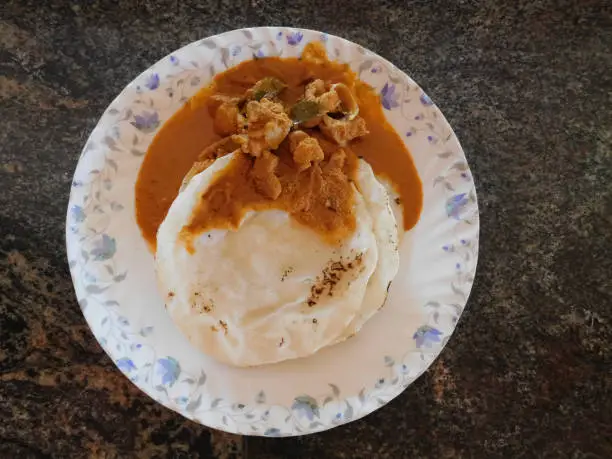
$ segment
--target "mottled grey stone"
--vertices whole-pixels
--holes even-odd
[[[440,0],[412,2],[284,1],[63,1],[4,0],[0,22],[0,395],[0,457],[70,457],[359,458],[612,457],[612,96],[612,8],[606,0],[445,2]],[[420,83],[445,113],[464,146],[475,178],[481,211],[481,247],[477,278],[468,308],[447,348],[429,371],[392,403],[362,420],[321,434],[295,439],[242,439],[215,432],[181,418],[143,395],[116,370],[89,332],[74,297],[64,252],[64,220],[71,176],[84,141],[105,107],[132,78],[167,53],[196,39],[238,27],[281,24],[318,29],[356,41],[394,62]]]

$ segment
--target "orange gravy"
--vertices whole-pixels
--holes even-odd
[[[387,179],[399,194],[403,210],[403,225],[405,230],[412,228],[418,221],[422,205],[422,185],[409,152],[397,133],[386,120],[379,97],[368,85],[359,81],[347,65],[325,60],[318,63],[308,62],[295,58],[263,58],[244,62],[216,76],[210,86],[201,90],[163,125],[150,145],[140,170],[135,188],[136,196],[136,218],[143,235],[151,247],[155,251],[157,231],[178,192],[184,177],[205,148],[221,138],[213,130],[214,120],[209,111],[208,102],[212,94],[241,95],[259,80],[267,76],[277,77],[288,85],[279,98],[288,105],[296,102],[303,94],[305,84],[316,77],[333,83],[342,82],[354,88],[359,106],[359,115],[365,119],[370,134],[351,142],[346,148],[357,156],[362,157],[370,164],[377,175]]]
[[[189,252],[193,252],[192,237],[209,229],[237,229],[247,211],[278,209],[284,211],[297,221],[314,230],[330,244],[335,245],[354,232],[356,226],[353,209],[353,183],[356,177],[358,162],[357,157],[325,139],[317,132],[309,132],[318,139],[326,159],[302,172],[296,169],[287,138],[273,153],[280,160],[274,174],[281,183],[281,192],[277,199],[272,200],[265,197],[257,190],[252,173],[257,160],[247,154],[238,154],[233,158],[225,169],[217,173],[207,190],[202,194],[189,222],[180,232]],[[340,163],[335,161],[340,158]]]

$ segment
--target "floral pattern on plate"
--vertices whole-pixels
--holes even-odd
[[[328,429],[362,417],[391,401],[425,371],[448,341],[465,306],[474,280],[478,250],[478,210],[474,183],[460,144],[438,108],[416,83],[389,62],[358,45],[321,32],[281,28],[260,28],[237,30],[195,42],[160,60],[128,85],[105,112],[84,147],[74,175],[66,223],[67,254],[77,298],[94,335],[123,374],[156,401],[197,422],[233,433],[272,436],[300,435]],[[349,63],[359,76],[378,91],[385,113],[410,150],[423,183],[424,205],[420,223],[403,237],[400,249],[402,263],[385,307],[352,339],[304,359],[252,369],[229,368],[195,351],[171,322],[154,287],[153,260],[135,222],[133,188],[143,156],[159,127],[216,74],[246,59],[280,56],[299,56],[306,43],[313,41],[324,43],[330,57]]]

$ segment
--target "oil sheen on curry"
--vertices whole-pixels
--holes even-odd
[[[192,238],[211,229],[237,229],[248,211],[279,210],[287,213],[297,222],[314,231],[328,244],[338,244],[352,234],[356,227],[355,204],[359,158],[369,164],[377,176],[386,179],[393,187],[401,204],[404,230],[412,228],[418,220],[422,204],[421,183],[407,148],[386,119],[377,92],[357,78],[347,65],[328,60],[323,47],[312,43],[307,45],[301,58],[263,58],[246,61],[216,76],[211,84],[193,97],[159,130],[147,152],[136,183],[136,216],[143,235],[155,252],[158,231],[179,191],[185,188],[191,179],[226,155],[232,155],[227,167],[215,173],[211,183],[202,194],[180,236],[188,251],[193,252]]]

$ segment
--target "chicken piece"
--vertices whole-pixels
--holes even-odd
[[[235,134],[238,130],[238,125],[239,109],[237,103],[230,101],[226,102],[223,102],[217,109],[214,116],[214,129],[217,134],[224,136]]]
[[[294,209],[299,212],[308,212],[313,204],[317,201],[312,197],[319,195],[324,184],[322,171],[318,163],[315,163],[314,165],[304,172],[303,176],[306,181],[305,184],[306,186],[303,192],[297,194],[294,198]]]
[[[293,159],[298,168],[299,173],[311,167],[312,164],[324,160],[324,153],[316,139],[307,135],[307,134],[302,131],[296,131],[290,135],[290,149],[292,153]]]
[[[282,190],[280,181],[275,174],[275,171],[279,161],[279,158],[268,150],[264,150],[255,160],[253,168],[251,172],[255,185],[257,191],[266,197],[273,200],[277,199]]]
[[[282,104],[264,98],[260,101],[250,101],[246,107],[247,118],[250,123],[255,123],[266,122],[277,117],[287,117]]]
[[[329,159],[324,169],[326,173],[334,173],[338,171],[342,172],[347,156],[345,151],[341,148],[340,148],[334,152]]]
[[[343,113],[348,120],[352,120],[356,118],[359,113],[359,107],[355,96],[350,88],[346,84],[342,83],[336,83],[331,86],[330,91],[334,93],[338,97],[339,101],[338,108],[340,108]]]
[[[261,101],[250,101],[246,107],[246,112],[248,143],[242,145],[243,151],[257,157],[265,150],[276,149],[289,133],[292,123],[281,104],[263,98]]]
[[[341,101],[339,96],[332,86],[325,83],[322,79],[317,79],[308,84],[305,88],[304,97],[305,100],[317,102],[320,107],[321,113],[327,113],[336,111],[339,107]]]
[[[369,133],[364,119],[360,117],[357,117],[350,121],[345,119],[337,120],[325,114],[319,127],[321,131],[325,136],[334,141],[341,146],[346,146],[351,140],[365,135]]]
[[[297,130],[289,134],[290,150],[292,152],[293,152],[299,143],[303,140],[309,138],[309,135],[303,131],[299,130]]]
[[[306,100],[313,100],[317,97],[323,94],[326,90],[326,86],[324,81],[320,79],[316,79],[306,85],[305,89],[304,96]]]
[[[340,108],[340,99],[338,95],[335,90],[331,90],[326,92],[320,96],[316,100],[320,105],[322,110],[326,113],[335,112]]]
[[[302,171],[307,169],[315,162],[323,161],[324,154],[318,142],[315,138],[311,137],[300,142],[293,152],[293,159],[298,167],[298,171]]]
[[[317,79],[306,85],[304,93],[304,100],[314,102],[318,104],[319,114],[308,120],[301,123],[301,126],[305,128],[312,128],[318,126],[322,120],[322,116],[326,113],[335,112],[340,109],[342,100],[341,98],[333,86],[326,83],[322,79]]]
[[[237,132],[239,127],[238,122],[240,98],[221,94],[214,94],[207,100],[209,112],[213,118],[213,126],[216,133],[223,136],[231,135]]]

